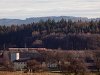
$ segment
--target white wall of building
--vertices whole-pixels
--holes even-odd
[[[21,70],[25,68],[27,66],[26,62],[14,62],[14,69],[17,70]]]
[[[11,61],[18,60],[19,60],[20,56],[20,53],[18,53],[12,52],[14,53],[11,53],[10,57]]]
[[[16,53],[16,60],[19,60],[20,55],[18,54],[20,53]]]

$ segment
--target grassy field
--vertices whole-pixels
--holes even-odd
[[[0,75],[64,75],[60,73],[52,73],[48,72],[36,73],[29,73],[17,72],[12,72],[0,71]],[[95,75],[97,74],[90,73],[85,74],[88,75]],[[75,74],[70,74],[73,75]]]
[[[1,70],[0,75],[63,75],[59,73],[51,73],[47,72],[37,73],[29,73],[17,72],[6,72],[2,71]]]

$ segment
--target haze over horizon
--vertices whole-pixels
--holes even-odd
[[[100,17],[100,0],[69,0],[71,1],[67,0],[0,0],[0,19],[4,18],[17,19],[23,19],[31,17],[38,17],[53,16],[70,16],[81,17],[96,18]]]

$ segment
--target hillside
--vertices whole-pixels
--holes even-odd
[[[99,50],[100,48],[100,21],[96,21],[92,20],[87,22],[83,21],[74,21],[74,22],[71,20],[66,21],[65,19],[61,19],[60,21],[57,21],[49,19],[46,21],[42,21],[42,20],[38,22],[29,24],[16,25],[6,26],[0,26],[0,40],[3,40],[1,41],[0,42],[0,49],[3,49],[4,45],[6,48],[13,47],[19,47],[17,48],[25,47],[25,46],[29,48],[32,47],[39,48],[43,47],[52,49],[56,49],[60,48],[66,50],[95,50],[95,49]]]
[[[85,17],[80,17],[66,16],[51,16],[47,17],[38,17],[26,18],[25,20],[17,19],[0,19],[0,25],[4,25],[8,26],[14,24],[15,25],[28,24],[35,22],[35,23],[40,21],[41,20],[45,21],[49,19],[53,20],[53,18],[56,22],[61,20],[62,18],[66,20],[67,22],[70,18],[70,20],[75,21],[81,20],[82,21],[90,21],[92,19],[89,19]],[[100,20],[100,18],[93,18],[92,20]]]

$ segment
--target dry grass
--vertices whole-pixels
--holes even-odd
[[[10,72],[4,71],[0,71],[0,75],[62,75],[64,74],[56,73],[51,73],[47,72],[37,73],[28,73],[16,72]],[[90,73],[85,74],[88,75],[95,75],[97,74]],[[72,73],[71,75],[73,75]]]
[[[2,71],[1,70],[0,75],[62,75],[59,73],[50,73],[46,72],[38,73],[28,73],[16,72],[6,72]]]

